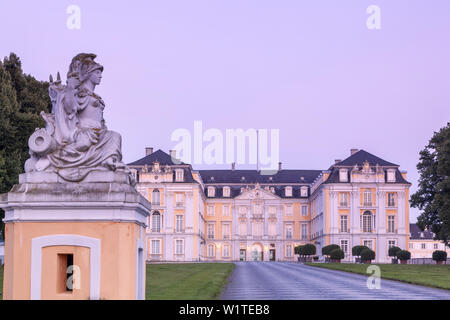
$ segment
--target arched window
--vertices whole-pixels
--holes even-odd
[[[362,216],[362,226],[363,232],[372,232],[373,226],[373,216],[371,212],[369,211],[365,211]]]
[[[160,205],[160,191],[158,189],[154,189],[152,192],[152,204],[155,205]]]
[[[152,232],[160,232],[161,226],[161,216],[159,212],[158,211],[154,211],[152,215]]]

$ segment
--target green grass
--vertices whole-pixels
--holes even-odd
[[[377,264],[380,268],[381,272],[381,278],[400,281],[408,283],[444,289],[450,290],[450,265],[425,265]],[[324,268],[361,274],[369,276],[366,272],[368,264],[327,263],[307,263],[307,265]]]
[[[195,300],[202,299],[207,300],[218,299],[230,273],[234,269],[234,264],[228,263],[190,263],[188,264],[151,264],[147,265],[146,299],[155,300]]]

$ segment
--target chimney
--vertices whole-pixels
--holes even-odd
[[[359,151],[358,149],[351,149],[351,155],[352,155]]]
[[[282,169],[282,162],[279,162],[278,165],[278,170],[281,171]]]
[[[147,156],[153,153],[153,147],[146,147],[145,150],[145,155]]]
[[[170,155],[172,159],[176,159],[176,150],[169,150]]]
[[[336,164],[342,161],[341,159],[335,159],[335,164]]]
[[[232,171],[235,171],[235,162],[233,162],[232,165]]]

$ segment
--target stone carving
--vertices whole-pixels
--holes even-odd
[[[81,182],[91,171],[120,171],[126,173],[130,178],[130,184],[135,184],[134,180],[128,167],[122,162],[121,145],[121,135],[107,129],[103,115],[105,103],[100,96],[95,93],[95,87],[101,83],[103,66],[94,61],[97,55],[81,53],[73,58],[68,71],[66,85],[61,85],[61,78],[58,72],[56,83],[50,75],[49,95],[52,103],[52,110],[50,114],[40,113],[46,123],[46,127],[38,129],[29,137],[30,156],[25,165],[25,172],[55,172],[66,181],[75,182]]]

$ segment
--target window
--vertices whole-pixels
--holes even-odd
[[[348,207],[349,203],[348,198],[349,200],[349,193],[345,192],[340,192],[339,195],[339,206],[344,207]]]
[[[421,249],[426,249],[426,243],[422,243],[421,245]]]
[[[369,211],[367,211],[363,213],[362,218],[362,226],[363,232],[372,232],[373,228],[372,219],[373,216],[371,212]]]
[[[290,205],[286,205],[286,216],[292,216],[293,212],[293,210],[292,205],[288,204]]]
[[[388,202],[388,206],[391,207],[395,207],[396,205],[396,193],[390,192],[388,193],[387,194]]]
[[[274,222],[269,222],[268,229],[269,236],[276,236],[276,223]]]
[[[368,248],[372,250],[373,249],[373,245],[372,240],[364,240],[363,243],[363,245],[368,247]]]
[[[214,224],[212,223],[208,223],[207,226],[207,238],[210,239],[214,239],[214,230],[215,232]]]
[[[388,248],[390,248],[396,246],[396,240],[388,240]]]
[[[288,186],[289,187],[285,187],[285,196],[288,197],[292,197],[292,187]]]
[[[223,239],[229,239],[230,237],[230,224],[228,223],[223,223],[222,225],[222,229]]]
[[[176,172],[176,180],[177,182],[181,182],[184,181],[184,170],[182,169],[178,169],[174,172]]]
[[[348,216],[346,215],[341,215],[340,218],[340,232],[346,233],[347,231],[348,233]]]
[[[388,228],[387,232],[392,233],[396,232],[395,231],[395,215],[389,215],[388,218]]]
[[[372,193],[370,189],[366,189],[363,194],[363,205],[366,206],[372,206]]]
[[[184,195],[180,193],[176,193],[175,196],[176,205],[177,207],[181,207],[184,206]]]
[[[414,244],[412,243],[410,243],[409,246],[410,249],[414,249]]]
[[[348,176],[347,171],[348,173],[347,169],[339,169],[339,181],[342,182],[348,182]]]
[[[263,223],[258,221],[257,222],[253,222],[252,225],[253,236],[259,237],[262,236],[263,232]]]
[[[223,247],[223,251],[222,255],[225,259],[226,258],[230,257],[230,246],[226,244]]]
[[[226,197],[230,197],[230,187],[223,187],[223,196]]]
[[[161,240],[157,239],[152,239],[151,242],[151,254],[160,254],[161,252]]]
[[[160,205],[160,191],[158,189],[154,189],[152,192],[152,204],[155,205]]]
[[[214,197],[215,195],[215,187],[209,186],[207,190],[208,192],[208,197]]]
[[[292,245],[286,245],[286,257],[292,257]]]
[[[303,185],[300,189],[300,196],[303,197],[307,197],[308,195],[308,187],[304,186]]]
[[[207,207],[207,215],[209,216],[213,216],[215,215],[214,210],[214,206],[211,205]]]
[[[183,219],[183,215],[177,215],[176,218],[176,232],[184,232]]]
[[[434,245],[434,249],[438,249],[438,244],[435,243]]]
[[[152,229],[151,227],[152,232],[160,232],[161,226],[161,216],[159,212],[157,211],[155,211],[152,215]]]
[[[184,241],[181,239],[177,239],[176,241],[175,239],[176,254],[180,255],[183,254],[184,254]]]
[[[301,215],[303,216],[307,216],[308,214],[308,207],[306,205],[302,205],[301,208]]]
[[[306,223],[302,223],[304,224],[301,224],[301,239],[304,240],[308,240],[308,227]]]
[[[292,239],[292,234],[293,228],[292,224],[287,224],[285,227],[285,233],[286,239]]]
[[[239,227],[239,234],[242,236],[246,236],[247,234],[247,226],[246,222],[240,222]]]
[[[228,205],[224,205],[223,208],[223,216],[230,216],[230,206]]]
[[[390,169],[388,170],[387,171],[387,182],[395,182],[395,169]]]
[[[341,240],[340,243],[341,250],[346,254],[344,255],[348,255],[348,248],[349,248],[348,244],[348,240]]]
[[[215,255],[215,248],[214,244],[209,244],[207,248],[207,256],[210,257],[214,257]]]

